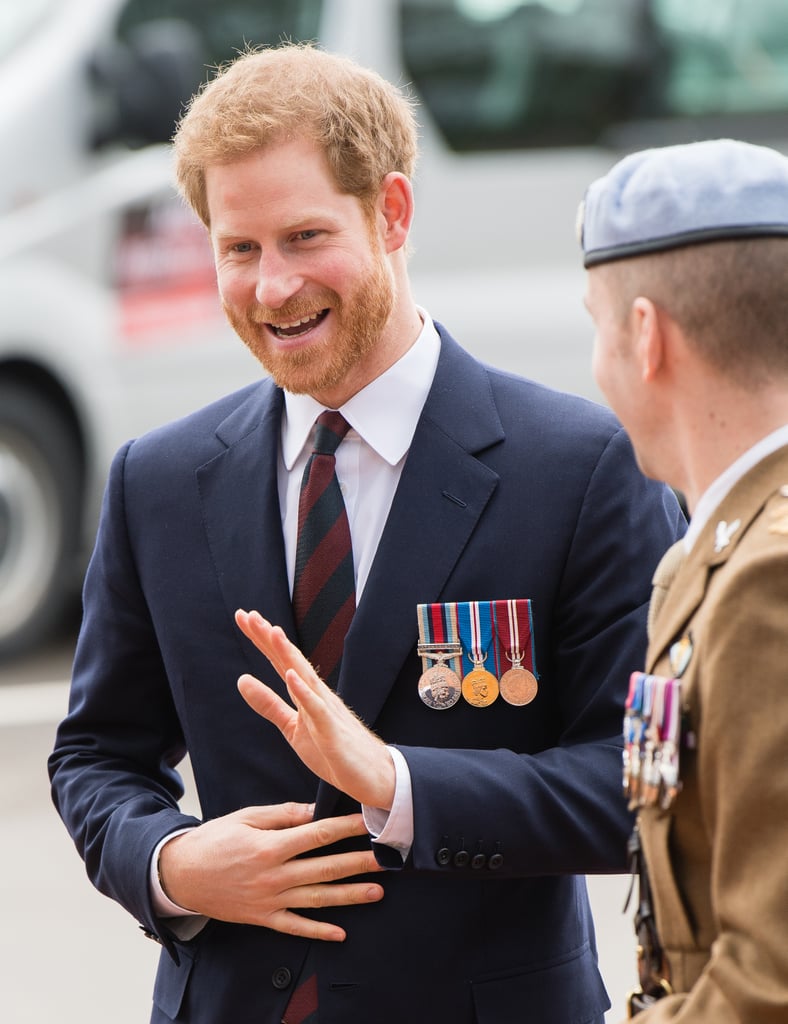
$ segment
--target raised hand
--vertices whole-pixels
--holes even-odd
[[[256,712],[276,726],[307,767],[320,777],[365,805],[390,810],[394,798],[395,774],[393,761],[385,745],[319,677],[309,662],[278,626],[274,626],[257,613],[238,610],[235,617],[237,625],[269,660],[286,684],[294,706],[290,705],[271,689],[251,675],[242,675],[237,684],[243,697]]]

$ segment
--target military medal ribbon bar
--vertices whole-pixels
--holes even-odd
[[[680,790],[679,760],[681,718],[681,679],[656,676],[640,672],[631,673],[624,720],[623,786],[631,811],[640,807],[660,805],[664,810],[669,808]]]
[[[494,703],[500,694],[509,705],[524,706],[535,698],[538,688],[535,660],[531,600],[512,600],[478,601],[419,604],[417,608],[419,639],[417,651],[422,660],[422,673],[418,686],[419,697],[429,707],[439,711],[454,706],[461,696],[473,707],[484,708]]]
[[[463,662],[464,668],[470,661],[470,669],[465,672],[462,683],[462,694],[466,701],[474,707],[487,707],[495,701],[500,693],[497,676],[483,666],[491,654],[490,664],[494,667],[496,658],[493,648],[493,633],[492,602],[460,602],[457,607],[460,639],[463,647]]]
[[[500,600],[493,602],[494,623],[500,650],[510,664],[509,668],[501,674],[499,683],[501,696],[506,702],[516,706],[526,705],[536,697],[538,688],[537,677],[534,664],[531,604],[530,600]]]
[[[417,608],[419,631],[418,653],[422,659],[423,671],[418,684],[418,692],[421,700],[429,707],[436,710],[447,710],[459,701],[461,694],[461,663],[462,647],[459,639],[456,604],[419,604]]]

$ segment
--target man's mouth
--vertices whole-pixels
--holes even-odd
[[[328,309],[324,309],[318,312],[290,323],[282,323],[278,324],[270,323],[267,325],[272,332],[281,339],[298,337],[307,333],[323,320],[328,313]]]

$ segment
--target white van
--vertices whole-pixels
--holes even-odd
[[[673,141],[727,135],[781,144],[788,133],[788,4],[779,0],[391,0],[7,0],[0,6],[0,606],[0,656],[41,641],[76,591],[91,543],[108,461],[120,442],[253,379],[260,369],[222,320],[205,233],[173,194],[167,142],[182,104],[214,65],[249,43],[308,38],[356,57],[398,83],[409,83],[420,103],[423,153],[416,184],[417,209],[412,266],[416,299],[481,358],[566,389],[597,397],[590,376],[591,329],[581,306],[582,274],[574,229],[575,210],[587,183],[627,150]]]

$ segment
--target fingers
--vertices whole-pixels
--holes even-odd
[[[249,674],[244,674],[239,679],[237,684],[239,691],[246,702],[256,713],[270,722],[286,734],[288,729],[295,725],[296,711],[290,706],[276,693],[255,677]]]
[[[295,886],[283,893],[283,898],[289,909],[317,910],[332,907],[355,905],[362,905],[378,902],[383,899],[384,891],[382,884],[365,882],[347,882],[330,885],[324,884],[306,884]]]
[[[350,838],[361,836],[367,836],[368,832],[361,814],[354,814],[339,817],[322,819],[298,826],[283,832],[279,838],[281,842],[280,851],[284,859],[288,860],[313,850],[321,849]],[[373,857],[369,870],[376,870],[376,864]],[[368,870],[365,867],[359,870]]]
[[[282,677],[287,666],[282,663],[282,654],[273,646],[272,639],[274,627],[256,611],[248,612],[242,609],[238,609],[235,614],[235,622],[241,630],[271,662]]]
[[[369,835],[362,814],[357,813],[312,821],[315,804],[300,804],[291,802],[278,805],[247,807],[229,816],[258,830],[277,832],[269,838],[277,845],[273,857],[279,864],[309,852],[330,846],[347,839]],[[373,854],[369,850],[320,858],[325,874],[321,879],[313,873],[309,880],[333,880],[355,874],[381,870]],[[317,859],[298,861],[299,864],[318,864]],[[352,864],[348,858],[355,858]]]
[[[281,804],[247,807],[235,812],[234,816],[244,823],[260,830],[284,830],[311,822],[313,820],[315,805],[311,803],[286,802]]]
[[[382,886],[368,883],[348,883],[329,886],[305,885],[293,889],[284,894],[288,908],[270,914],[264,924],[281,932],[312,939],[340,942],[345,940],[347,932],[339,926],[328,922],[300,916],[290,908],[314,910],[338,906],[363,905],[378,902],[385,896]]]
[[[280,895],[287,908],[271,915],[266,925],[291,934],[328,941],[344,941],[346,935],[343,929],[330,923],[302,917],[292,912],[297,909],[316,910],[333,907],[368,904],[378,902],[384,898],[384,888],[377,883],[363,882],[339,882],[335,880],[380,870],[371,851],[294,861],[288,868],[296,877],[291,880],[293,884]]]
[[[318,682],[319,678],[311,664],[299,649],[287,637],[281,627],[272,625],[256,611],[248,612],[239,608],[235,614],[235,621],[241,630],[270,661],[280,676],[284,679],[287,669],[293,669],[311,683]]]

